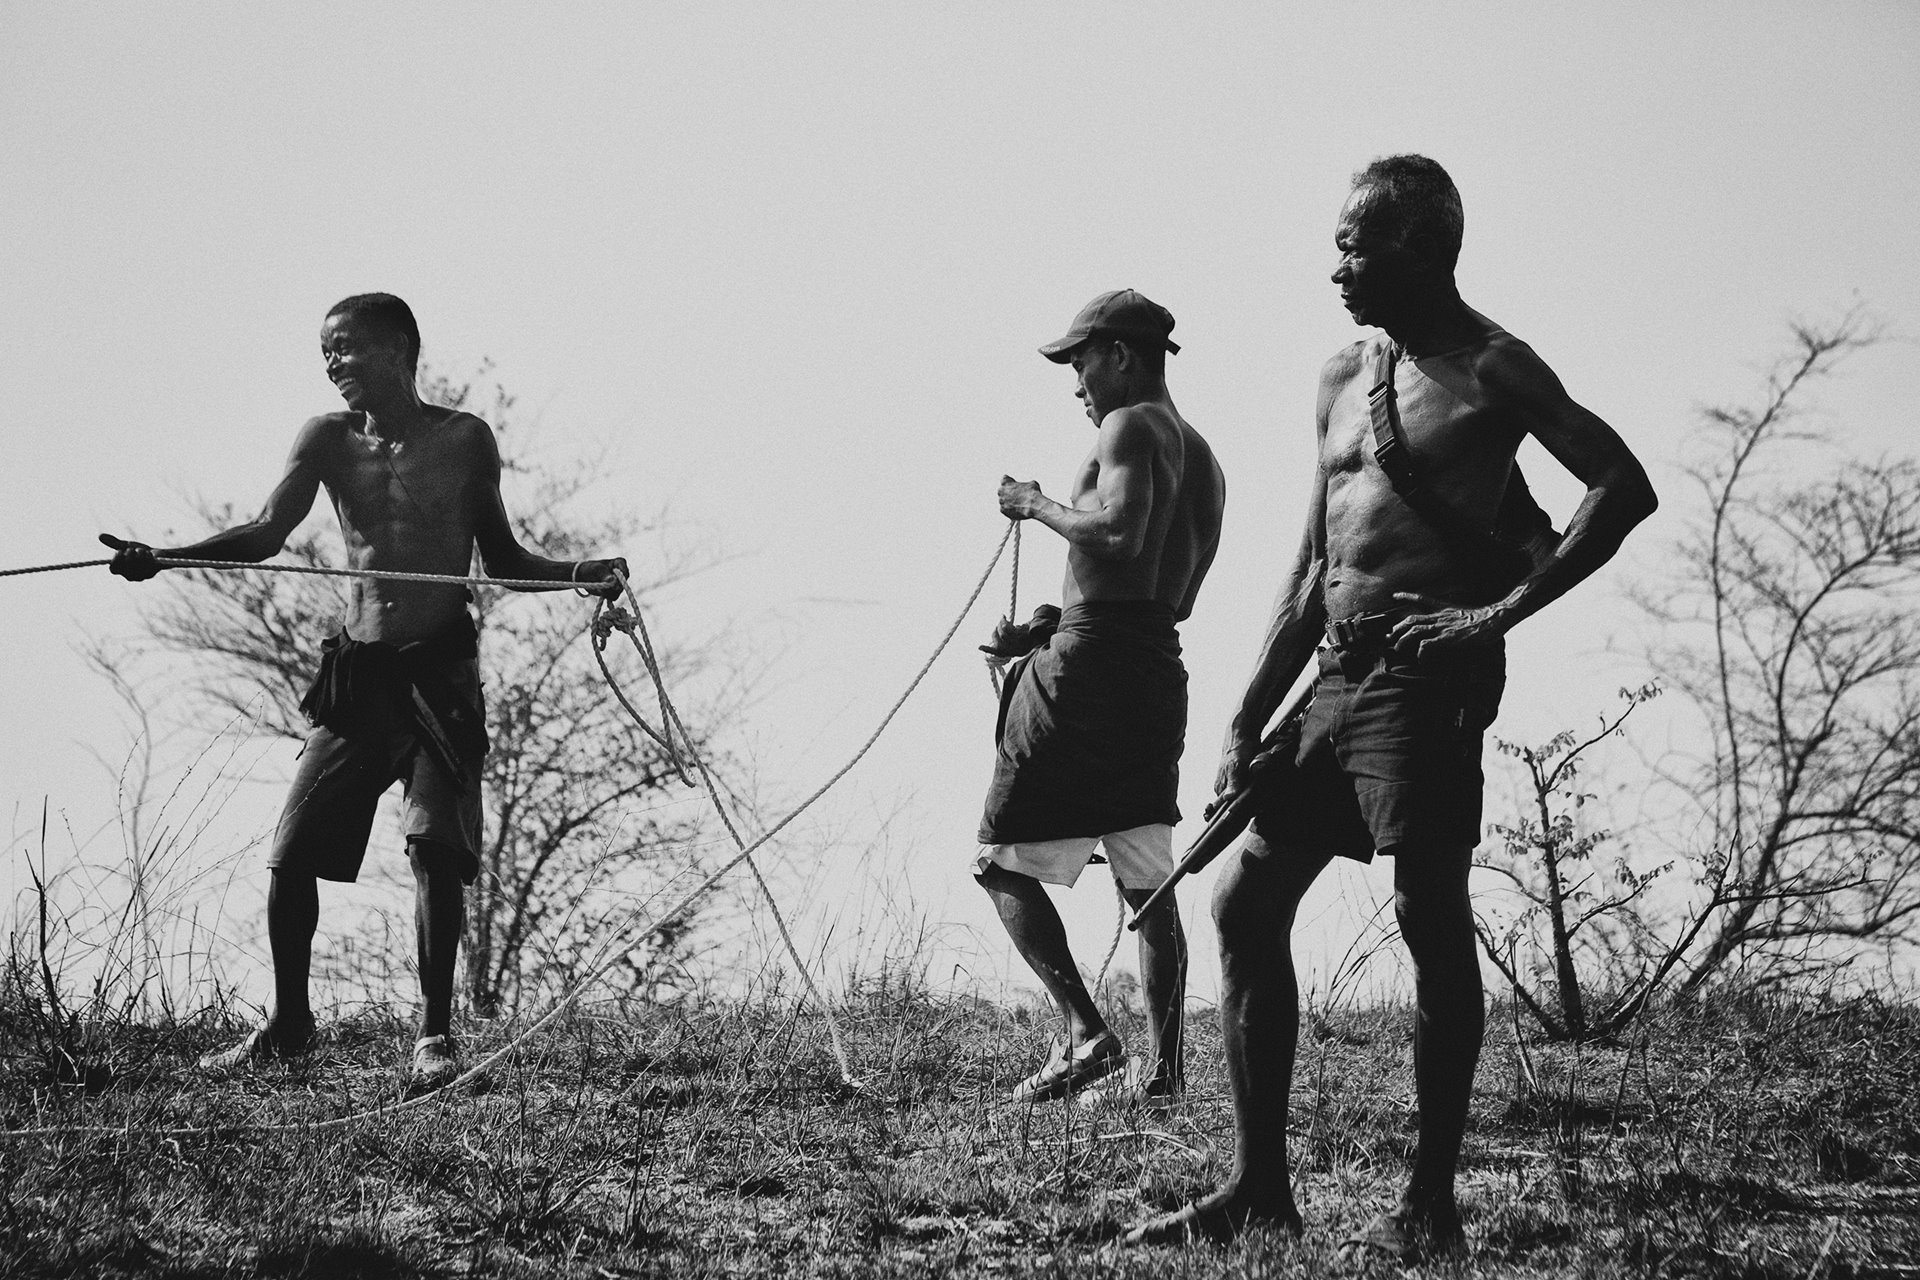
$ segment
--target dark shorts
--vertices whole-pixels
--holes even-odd
[[[1483,735],[1497,712],[1506,674],[1503,648],[1444,663],[1422,662],[1376,648],[1358,651],[1325,650],[1319,656],[1319,674],[1298,751],[1290,767],[1275,769],[1252,825],[1253,834],[1273,849],[1370,861],[1376,852],[1393,854],[1400,845],[1469,850],[1480,841],[1483,781],[1481,757]]]
[[[1080,602],[1064,610],[1056,634],[1010,672],[1005,682],[997,730],[996,762],[977,836],[982,845],[1023,844],[1109,835],[1148,825],[1178,823],[1178,770],[1187,719],[1187,680],[1172,608],[1155,601]]]
[[[403,785],[402,827],[409,844],[419,842],[420,857],[443,860],[468,884],[477,879],[482,828],[480,757],[469,762],[462,777],[455,777],[411,730],[346,736],[324,727],[314,727],[303,747],[293,785],[279,822],[269,866],[313,875],[324,880],[356,881],[381,796],[396,780]],[[441,670],[449,683],[479,706],[481,697],[477,663],[470,659],[445,663]]]

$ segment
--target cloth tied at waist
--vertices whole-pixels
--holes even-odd
[[[310,722],[346,737],[385,737],[400,732],[415,733],[456,777],[487,753],[489,746],[481,707],[449,677],[448,668],[478,660],[477,634],[470,620],[438,635],[403,645],[353,639],[344,629],[323,641],[321,661],[313,683],[299,706]]]
[[[982,844],[1002,844],[1105,835],[1155,823],[1177,824],[1178,768],[1187,716],[1187,683],[1172,607],[1153,601],[1093,601],[1074,605],[1063,611],[1056,633],[1012,669],[1004,684],[996,731],[998,752],[978,837]]]

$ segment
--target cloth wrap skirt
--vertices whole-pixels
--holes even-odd
[[[1172,607],[1153,601],[1096,601],[1067,607],[1052,638],[1013,667],[1004,683],[996,731],[998,750],[978,837],[981,844],[1007,844],[1105,835],[1155,823],[1177,824],[1178,767],[1187,719],[1187,681]]]

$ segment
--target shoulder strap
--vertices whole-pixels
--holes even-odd
[[[1397,413],[1397,392],[1394,384],[1396,357],[1395,347],[1391,340],[1384,340],[1376,347],[1374,359],[1374,383],[1368,394],[1374,444],[1374,455],[1396,492],[1405,498],[1421,488],[1417,472],[1401,431]]]
[[[1521,536],[1514,541],[1504,540],[1468,519],[1446,499],[1424,486],[1414,457],[1406,442],[1397,411],[1397,392],[1394,384],[1397,355],[1394,343],[1384,337],[1374,351],[1374,383],[1368,394],[1375,458],[1399,497],[1473,565],[1503,592],[1526,575],[1552,548],[1551,542],[1540,552],[1515,542],[1531,542],[1537,531],[1533,516],[1557,544],[1550,521],[1534,502],[1517,465],[1514,469],[1502,505],[1519,504]]]

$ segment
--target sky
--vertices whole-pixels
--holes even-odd
[[[951,623],[1002,534],[993,489],[1006,472],[1060,494],[1092,440],[1067,372],[1036,355],[1095,293],[1133,286],[1177,316],[1169,391],[1221,459],[1230,485],[1222,551],[1183,635],[1194,695],[1181,802],[1195,816],[1207,798],[1220,739],[1305,510],[1317,368],[1356,334],[1330,283],[1333,225],[1352,171],[1379,154],[1420,150],[1449,167],[1466,203],[1463,297],[1528,341],[1646,462],[1666,503],[1614,564],[1514,635],[1501,736],[1533,740],[1593,718],[1620,684],[1644,681],[1646,631],[1622,590],[1663,570],[1695,504],[1679,469],[1700,405],[1749,397],[1792,320],[1866,307],[1896,335],[1920,333],[1920,10],[1894,4],[1113,4],[11,5],[0,20],[0,397],[11,414],[0,513],[6,568],[92,557],[102,529],[165,542],[198,497],[258,509],[302,420],[336,405],[316,352],[320,318],[338,297],[379,288],[410,300],[431,366],[458,374],[488,359],[553,458],[601,456],[608,507],[670,514],[675,538],[721,559],[659,600],[652,625],[670,643],[722,636],[764,663],[760,697],[729,739],[772,817],[854,752]],[[993,700],[973,648],[1005,606],[1005,570],[874,752],[769,860],[824,973],[840,976],[919,928],[940,980],[1021,979],[967,867],[992,753]],[[75,656],[83,637],[134,635],[139,588],[94,570],[1,580],[0,795],[13,887],[44,799],[95,859],[115,854],[84,835],[110,821],[125,738],[112,693]],[[1903,451],[1917,351],[1904,336],[1855,358],[1818,406],[1864,452]],[[247,777],[204,834],[209,856],[259,838],[291,762],[276,748],[239,757]],[[1309,905],[1308,969],[1334,964],[1388,874],[1342,870]],[[1113,921],[1098,871],[1062,900],[1082,962],[1095,965]],[[1037,527],[1023,539],[1022,612],[1059,592],[1061,542]],[[1214,989],[1206,873],[1183,897],[1201,998]],[[1563,522],[1580,489],[1533,447],[1521,455],[1537,493]],[[621,548],[644,574],[653,544]]]

